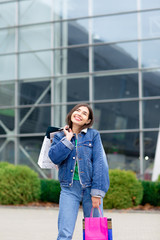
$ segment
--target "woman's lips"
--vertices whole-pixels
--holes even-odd
[[[80,117],[76,116],[74,118],[78,121],[82,121]]]

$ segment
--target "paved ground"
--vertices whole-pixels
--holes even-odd
[[[0,240],[56,240],[57,234],[57,226],[58,208],[44,208],[36,207],[38,208],[24,207],[4,207],[0,206]],[[104,210],[104,216],[112,218],[113,224],[113,240],[160,240],[160,211],[145,212],[135,211],[131,212],[123,211],[110,211]],[[73,240],[82,240],[82,219],[83,217],[82,210],[80,209],[73,238]]]

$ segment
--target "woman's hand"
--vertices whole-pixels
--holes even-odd
[[[101,203],[101,198],[97,197],[93,197],[91,198],[92,200],[92,204],[93,208],[99,208],[99,207]]]
[[[67,140],[71,141],[69,140],[71,140],[73,136],[73,132],[72,131],[67,124],[64,128],[64,130],[63,130],[65,135],[66,135]]]

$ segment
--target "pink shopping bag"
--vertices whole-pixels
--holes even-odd
[[[107,219],[106,217],[102,217],[102,214],[100,208],[99,209],[100,213],[100,217],[93,218],[93,213],[92,215],[93,209],[93,207],[91,211],[91,216],[89,218],[85,218],[85,240],[108,240],[108,228]]]

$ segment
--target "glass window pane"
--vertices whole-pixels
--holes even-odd
[[[9,131],[13,131],[15,123],[15,113],[14,109],[0,109],[0,134],[7,134],[12,133]]]
[[[54,93],[55,101],[56,103],[63,102],[69,102],[84,101],[84,102],[89,100],[89,79],[87,78],[79,78],[71,79],[59,78],[54,80]]]
[[[121,2],[118,1],[120,0],[113,0],[108,2],[105,0],[93,0],[93,15],[106,14],[110,13],[119,12],[129,11],[136,10],[137,8],[137,2],[134,0],[130,0],[128,4],[128,1],[126,0],[121,0]]]
[[[137,39],[137,14],[126,14],[124,15],[120,15],[104,17],[94,18],[93,21],[93,41],[96,42],[109,42],[126,40]],[[105,26],[105,30],[104,32],[104,28]],[[132,32],[131,30],[132,28]]]
[[[88,47],[83,47],[85,48],[74,48],[68,49],[68,73],[88,72],[89,70],[89,61],[88,57],[89,59]]]
[[[0,27],[7,27],[12,26],[16,24],[16,2],[11,2],[7,3],[1,3],[0,6]]]
[[[55,20],[57,20],[57,18],[64,19],[75,18],[84,17],[88,16],[88,0],[81,0],[81,2],[73,0],[66,0],[58,1],[60,0],[55,0],[54,2],[54,6],[53,11],[54,9]]]
[[[139,119],[138,114],[139,116],[138,108],[139,110],[138,101],[129,101],[127,102],[118,102],[102,103],[98,103],[94,104],[94,113],[95,117],[94,128],[98,129],[99,130],[112,130],[131,129],[135,129],[139,127]]]
[[[144,179],[147,180],[151,180],[152,178],[153,169],[154,165],[155,154],[157,149],[156,150],[158,137],[158,132],[144,132]]]
[[[143,38],[160,37],[160,28],[159,24],[160,20],[160,11],[151,11],[147,12],[141,13],[142,31],[142,38]],[[160,4],[159,2],[159,6],[160,8]]]
[[[25,108],[19,109],[20,115],[20,121],[19,125],[20,129],[20,133],[38,133],[46,132],[47,127],[51,125],[50,123],[51,115],[51,111],[50,107],[36,107],[34,106],[30,108]]]
[[[129,74],[125,75],[105,76],[100,76],[94,77],[94,98],[95,100],[110,99],[123,98],[127,98],[138,97],[138,74]]]
[[[39,52],[20,54],[19,57],[19,66],[20,64],[19,72],[19,76],[20,78],[24,78],[41,77],[50,76],[51,72],[51,68],[50,64],[51,60],[51,52],[49,51],[45,51],[47,52]]]
[[[69,107],[65,105],[58,105],[60,106],[55,106],[54,109],[54,117],[53,115],[54,119],[54,126],[59,127],[64,127],[66,125],[66,121],[65,121],[67,114],[71,109],[73,106],[68,106],[71,108],[67,108]]]
[[[42,49],[46,49],[51,47],[51,25],[47,24],[43,24],[45,25],[32,26],[19,28],[19,50],[22,51],[28,51]]]
[[[15,55],[9,55],[7,56],[0,56],[0,64],[1,68],[0,73],[0,80],[10,80],[15,79]]]
[[[15,29],[10,28],[12,29],[1,30],[0,33],[0,53],[5,53],[14,52],[15,50]]]
[[[72,48],[68,49],[56,50],[54,53],[54,73],[57,75],[70,73],[87,72],[89,71],[89,66],[88,51],[88,47],[84,47],[82,48]]]
[[[10,162],[8,163],[14,164],[14,142],[12,141],[8,141],[8,139],[6,138],[0,138],[0,162]]]
[[[122,44],[106,45],[100,46],[96,46],[93,48],[94,54],[94,71],[118,69],[137,68],[138,66],[137,58],[138,60],[137,51],[137,43],[120,43]]]
[[[19,1],[19,13],[20,17],[19,18],[20,24],[25,24],[43,22],[50,21],[51,19],[51,13],[52,5],[53,1],[51,0],[46,0],[48,1],[42,0],[38,0],[40,1]]]
[[[84,102],[88,100],[89,100],[89,79],[87,78],[80,78],[76,79],[68,79],[67,82],[67,100],[68,102],[79,101],[84,101]]]
[[[146,41],[142,42],[142,60],[141,65],[144,67],[159,67],[160,65],[160,56],[159,51],[156,50],[159,49],[160,49],[160,40],[149,40],[151,41]]]
[[[147,9],[156,8],[160,8],[160,4],[159,0],[151,0],[153,1],[147,0],[141,0],[141,9]]]
[[[72,21],[66,22],[59,22],[54,24],[54,47],[58,47],[71,45],[82,44],[88,44],[88,19],[83,19],[81,20]]]
[[[107,155],[110,170],[111,169],[116,169],[114,168],[120,169],[131,170],[138,174],[140,173],[140,169],[139,150],[139,144],[136,143],[139,142],[139,134],[140,133],[136,132],[134,133],[117,133],[101,134],[102,141],[105,151]]]
[[[14,83],[4,84],[1,83],[0,86],[0,106],[13,106],[15,102],[15,98],[14,100],[15,94],[15,87]]]
[[[144,128],[159,128],[160,120],[160,100],[158,99],[156,100],[147,100],[143,101],[143,105],[144,121]]]
[[[160,69],[159,71],[149,72],[143,72],[142,75],[143,85],[142,83],[143,87],[143,96],[147,97],[150,96],[160,96]]]
[[[21,105],[29,104],[33,104],[35,103],[37,104],[50,103],[51,99],[50,86],[50,81],[41,81],[39,82],[22,82],[20,83],[19,100]]]

